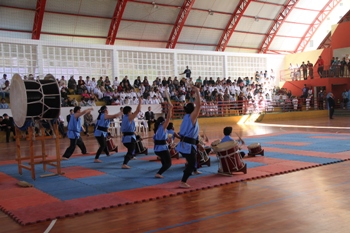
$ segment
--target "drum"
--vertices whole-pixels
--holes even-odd
[[[212,142],[211,145],[211,146],[214,151],[215,152],[216,152],[217,146],[218,145],[221,143],[221,140],[216,140]]]
[[[142,140],[137,140],[136,143],[135,154],[143,154],[148,155],[148,149],[143,146]]]
[[[216,151],[219,161],[219,173],[223,174],[232,175],[232,172],[240,172],[242,171],[245,175],[247,171],[247,167],[243,160],[242,160],[239,149],[239,144],[235,141],[226,141],[228,142],[221,143],[216,146]]]
[[[16,106],[11,109],[12,111],[14,121],[17,126],[21,127],[25,125],[25,121],[28,119],[38,118],[42,120],[48,120],[58,118],[60,113],[61,105],[61,98],[59,88],[56,80],[50,80],[24,80],[16,73],[12,78],[11,82],[10,91],[10,98],[11,106]]]
[[[117,154],[118,150],[118,146],[115,146],[114,142],[111,136],[107,136],[106,141],[107,147],[109,151],[115,151]]]
[[[171,156],[171,158],[175,158],[179,159],[179,153],[175,148],[171,148],[170,146],[169,151],[169,152]]]
[[[264,151],[261,147],[261,144],[259,143],[252,143],[254,144],[250,144],[248,147],[248,156],[254,156],[260,154],[263,156],[264,156]]]
[[[210,158],[207,153],[206,149],[201,145],[199,145],[201,144],[197,145],[197,168],[201,168],[204,165],[210,166]]]

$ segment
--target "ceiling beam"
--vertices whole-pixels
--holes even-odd
[[[122,17],[123,14],[128,0],[118,0],[115,9],[110,25],[109,30],[106,41],[107,46],[108,45],[114,45],[116,37]]]
[[[320,44],[317,49],[322,49],[331,47],[331,32],[329,32],[322,42]],[[337,24],[340,24],[341,23],[350,21],[350,9],[339,21]]]
[[[235,29],[244,13],[251,1],[252,0],[240,0],[236,8],[232,14],[230,19],[220,38],[219,42],[216,48],[216,51],[224,51]]]
[[[167,43],[166,48],[169,48],[174,49],[184,25],[187,18],[190,12],[195,1],[196,0],[184,0],[184,2],[181,8],[175,23],[173,27]]]
[[[328,16],[331,12],[341,1],[342,0],[329,0],[322,9],[313,21],[309,27],[304,34],[293,53],[303,52],[306,47],[310,41],[314,34],[323,22]]]
[[[33,26],[32,33],[32,39],[37,40],[41,39],[40,38],[41,31],[43,20],[45,10],[46,0],[37,0],[36,8],[35,13]]]
[[[270,46],[273,40],[277,34],[280,28],[283,24],[290,13],[299,0],[288,0],[286,4],[284,5],[272,24],[268,31],[267,35],[264,39],[259,49],[259,53],[266,53]]]

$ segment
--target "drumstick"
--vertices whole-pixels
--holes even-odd
[[[206,136],[206,131],[207,130],[203,129],[203,134],[205,142],[208,142],[209,141],[207,135]]]
[[[169,104],[170,105],[172,105],[171,102],[169,94],[166,88],[164,91],[166,97]]]
[[[236,133],[237,137],[238,137],[242,144],[243,146],[245,143],[240,136]]]

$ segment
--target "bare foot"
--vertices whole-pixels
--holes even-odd
[[[192,173],[195,175],[203,174],[202,173],[202,172],[198,170]]]
[[[157,175],[156,173],[155,178],[164,178],[162,175],[158,174]]]
[[[121,168],[124,169],[130,169],[131,167],[125,164],[123,164]]]
[[[98,159],[96,159],[95,158],[94,163],[102,163],[102,161]]]
[[[61,160],[68,160],[70,159],[66,157],[62,157]]]
[[[191,187],[189,184],[182,182],[181,182],[179,186],[179,188],[183,188],[187,189]]]

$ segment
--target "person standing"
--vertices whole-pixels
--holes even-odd
[[[122,113],[121,112],[111,115],[108,114],[108,109],[106,105],[105,105],[100,108],[99,113],[96,124],[96,128],[94,134],[94,135],[97,140],[99,144],[99,147],[96,153],[94,162],[97,163],[101,163],[102,161],[98,159],[102,151],[105,151],[106,155],[109,156],[109,152],[107,147],[106,144],[106,138],[108,133],[108,129],[110,124],[110,119],[116,118],[122,115]]]
[[[334,98],[333,93],[330,93],[328,98],[327,98],[329,110],[329,117],[330,119],[334,119],[333,117],[335,105],[335,101]]]
[[[7,113],[4,113],[3,115],[3,119],[1,123],[2,130],[3,129],[6,133],[6,143],[9,143],[10,135],[11,131],[12,132],[14,137],[15,137],[15,129],[14,122],[12,117],[9,117]],[[12,139],[15,140],[15,138]]]
[[[166,119],[163,118],[165,117],[159,117],[156,121],[154,127],[154,137],[153,135],[154,143],[154,151],[157,156],[161,159],[162,166],[159,170],[155,176],[157,178],[163,178],[162,174],[171,167],[172,163],[171,162],[171,157],[170,153],[168,149],[167,138],[168,140],[167,128],[169,124],[172,110],[173,107],[170,103],[168,106],[168,113]]]
[[[148,126],[148,130],[151,131],[151,124],[155,122],[155,117],[153,111],[151,111],[151,105],[150,107],[149,105],[148,110],[145,114],[145,119],[147,120]]]
[[[66,150],[62,157],[62,160],[67,160],[70,158],[74,151],[76,146],[78,146],[81,150],[82,154],[86,154],[87,153],[85,145],[80,135],[80,134],[82,130],[81,118],[80,117],[92,111],[93,109],[94,108],[89,108],[82,111],[80,106],[76,106],[73,110],[73,114],[70,117],[68,124],[68,130],[67,135],[70,140],[70,145]]]
[[[343,109],[347,109],[348,101],[349,103],[349,98],[347,89],[346,88],[342,94],[343,108]]]
[[[197,118],[198,118],[200,112],[201,104],[200,93],[198,88],[193,86],[192,89],[195,93],[195,104],[189,103],[184,106],[185,114],[182,121],[179,134],[181,137],[181,141],[177,144],[176,150],[182,154],[182,156],[186,158],[187,164],[182,177],[181,182],[179,186],[181,188],[190,188],[190,185],[186,183],[188,179],[192,174],[195,171],[198,139],[199,127]]]
[[[191,71],[187,65],[186,68],[183,73],[179,74],[181,75],[185,74],[186,79],[189,80],[191,76]]]
[[[320,55],[318,59],[316,62],[316,63],[318,66],[318,67],[317,71],[320,77],[322,78],[324,69],[324,61]]]
[[[313,79],[313,64],[308,61],[307,60],[307,64],[309,75],[310,78]]]
[[[121,126],[121,130],[123,135],[122,137],[122,141],[123,145],[127,148],[127,153],[124,157],[123,166],[122,164],[122,169],[130,169],[131,167],[127,165],[130,160],[134,157],[133,154],[135,150],[136,144],[136,137],[135,132],[136,128],[134,119],[136,118],[141,109],[142,98],[140,96],[139,98],[139,104],[138,104],[135,112],[132,112],[132,108],[129,106],[125,106],[123,109],[123,114]]]
[[[300,67],[302,69],[303,77],[304,80],[307,80],[307,68],[308,68],[307,64],[303,63],[305,62],[303,61]]]

